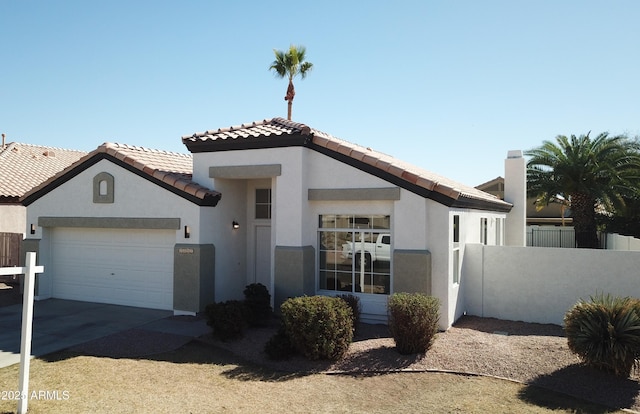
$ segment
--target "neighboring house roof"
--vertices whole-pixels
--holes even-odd
[[[202,132],[182,137],[183,142],[192,153],[233,150],[303,146],[314,150],[355,167],[422,196],[452,207],[469,208],[497,211],[510,211],[512,205],[478,189],[461,184],[416,166],[401,161],[383,153],[345,141],[305,125],[280,118],[274,118],[239,126]]]
[[[221,198],[221,194],[192,181],[192,172],[193,166],[191,154],[182,154],[116,143],[104,143],[95,150],[86,155],[70,166],[30,191],[21,200],[24,205],[28,205],[50,191],[74,177],[91,166],[104,159],[108,160],[196,204],[203,206],[215,206]]]
[[[528,197],[526,203],[526,212],[527,224],[532,225],[542,225],[547,224],[556,225],[572,223],[570,208],[565,208],[559,203],[551,203],[541,208],[536,207],[536,197]],[[504,200],[505,179],[500,176],[477,186],[476,188],[494,195]]]
[[[19,198],[33,188],[70,165],[86,154],[87,152],[12,142],[0,148],[0,203],[8,203],[12,204],[19,203]]]

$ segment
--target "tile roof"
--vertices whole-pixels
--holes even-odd
[[[449,205],[471,206],[502,211],[510,211],[511,205],[492,195],[472,187],[459,183],[427,170],[402,161],[383,153],[335,137],[306,125],[279,118],[273,118],[232,127],[206,131],[182,137],[183,142],[191,152],[257,148],[265,148],[271,146],[303,145],[322,152],[335,158],[352,162],[356,165],[385,179],[390,178],[399,185],[422,194],[431,194],[435,200],[447,200]]]
[[[33,188],[70,165],[86,154],[87,152],[13,142],[0,148],[0,203],[17,203],[20,197]]]
[[[192,181],[192,175],[193,163],[191,154],[183,154],[117,143],[104,143],[95,150],[86,155],[70,166],[32,190],[23,197],[24,204],[29,204],[43,194],[54,188],[59,181],[70,174],[74,176],[74,170],[83,170],[101,159],[108,158],[139,175],[157,182],[173,192],[201,205],[215,206],[222,195],[218,192],[210,189]]]

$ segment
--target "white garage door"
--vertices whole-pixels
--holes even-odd
[[[52,289],[52,296],[57,298],[169,310],[173,308],[173,247],[175,243],[175,230],[56,228],[53,232],[51,253],[53,270]]]

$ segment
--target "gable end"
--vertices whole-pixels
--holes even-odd
[[[22,205],[28,206],[46,194],[74,178],[81,173],[102,160],[107,160],[146,180],[151,182],[199,206],[216,206],[221,197],[221,194],[211,195],[207,195],[202,199],[180,190],[163,181],[149,175],[129,164],[111,155],[102,152],[95,155],[56,179],[47,185],[22,199]]]

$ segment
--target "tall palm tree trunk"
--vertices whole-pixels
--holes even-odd
[[[292,115],[292,103],[295,96],[295,89],[292,80],[290,78],[285,99],[288,103],[288,114],[287,119],[291,121]]]
[[[575,232],[576,247],[581,248],[598,248],[599,244],[597,234],[595,215],[595,199],[585,194],[579,193],[571,194],[571,207]]]

